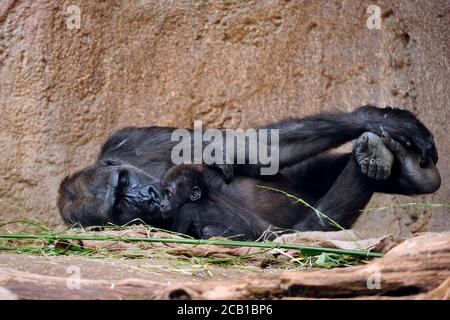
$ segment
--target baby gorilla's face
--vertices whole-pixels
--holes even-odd
[[[164,218],[172,218],[184,203],[198,201],[202,196],[202,190],[207,190],[204,178],[201,172],[189,165],[178,165],[169,169],[162,178],[162,199],[160,205],[160,212]]]
[[[178,181],[165,181],[162,186],[162,199],[160,205],[160,210],[163,218],[168,218],[173,217],[179,208],[184,204],[188,202],[193,202],[199,200],[201,197],[201,191],[199,186],[189,184],[187,180],[182,182]]]
[[[160,205],[160,210],[163,218],[167,218],[172,217],[183,203],[183,198],[181,192],[176,183],[173,182],[163,186],[162,193],[162,199]]]

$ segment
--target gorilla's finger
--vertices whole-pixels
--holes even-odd
[[[387,145],[391,143],[391,138],[392,140],[391,136],[388,131],[386,131],[382,126],[381,129],[381,137],[384,143]]]
[[[433,144],[431,152],[431,158],[436,165],[439,159],[438,152],[436,145],[433,142]]]
[[[421,155],[420,163],[420,167],[425,167],[428,163],[429,160],[435,158],[436,160],[437,151],[438,150],[434,151],[435,147],[435,144],[434,139],[431,133],[425,128],[426,132],[421,134],[420,135],[421,131],[420,131],[414,136],[412,136],[414,143],[414,144],[418,149]]]
[[[425,149],[422,153],[421,161],[427,157],[426,159],[430,159],[436,164],[438,160],[438,153],[435,142],[433,137],[430,137]],[[428,161],[425,161],[425,166],[427,162]]]
[[[224,164],[221,164],[217,165],[222,171],[224,177],[224,181],[226,184],[230,184],[232,181],[234,177],[234,170],[232,165]]]
[[[423,149],[421,149],[422,151],[421,156],[421,160],[420,164],[422,168],[427,165],[430,158],[435,164],[439,161],[438,153],[435,142],[434,137],[430,134],[426,143]]]
[[[364,134],[360,137],[360,138],[356,140],[354,144],[354,148],[359,152],[363,152],[368,148],[369,144],[368,145],[369,140],[368,135]]]
[[[407,137],[400,135],[401,136],[397,136],[396,135],[395,140],[398,142],[402,145],[405,146],[409,146],[407,147],[411,146],[411,143]]]
[[[369,163],[368,174],[369,177],[374,179],[376,178],[377,166],[374,159],[371,159]]]
[[[400,143],[394,140],[389,133],[382,128],[382,133],[381,137],[385,145],[390,151],[394,153],[394,155],[398,158],[402,158],[406,155],[407,151],[405,147]]]
[[[381,161],[377,161],[377,174],[376,179],[378,180],[382,180],[386,179],[385,177],[385,173],[384,171],[387,166],[384,165]]]
[[[364,159],[360,164],[361,171],[364,175],[368,175],[368,169],[369,163],[368,159]]]
[[[420,166],[421,168],[425,168],[430,160],[430,156],[431,146],[428,146],[422,151],[422,155],[420,157]]]
[[[384,166],[384,174],[383,179],[385,180],[389,178],[391,174],[391,167],[389,166]]]
[[[384,178],[384,166],[380,163],[378,161],[377,165],[376,180],[383,180]]]
[[[234,170],[233,165],[229,164],[214,164],[210,166],[213,167],[215,167],[221,171],[225,184],[230,184],[234,178]]]

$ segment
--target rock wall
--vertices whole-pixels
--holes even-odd
[[[0,220],[32,216],[55,226],[61,223],[55,205],[58,184],[65,175],[90,163],[108,135],[116,129],[131,125],[143,126],[152,125],[190,126],[199,118],[209,126],[247,128],[288,117],[299,117],[323,111],[348,111],[367,103],[400,106],[416,113],[435,135],[441,157],[439,164],[443,180],[443,187],[435,195],[412,198],[377,195],[369,206],[390,205],[408,202],[450,203],[450,149],[448,136],[450,87],[449,46],[450,2],[446,0],[356,1],[267,1],[98,1],[2,0],[0,8]],[[366,214],[358,221],[356,228],[367,234],[391,233],[400,234],[429,230],[450,230],[449,209],[395,208]],[[377,4],[382,10],[382,30],[366,28],[367,6]],[[69,29],[67,7],[78,4],[81,15],[80,29]]]

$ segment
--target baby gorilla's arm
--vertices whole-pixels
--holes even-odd
[[[175,217],[175,221],[174,226],[175,229],[178,233],[191,235],[189,232],[194,221],[194,213],[190,212],[182,207],[181,207],[177,213]]]

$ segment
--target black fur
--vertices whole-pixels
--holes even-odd
[[[299,230],[326,230],[333,228],[312,210],[300,204],[286,209],[286,200],[275,192],[254,186],[260,184],[294,193],[344,226],[350,228],[374,192],[384,192],[406,194],[431,192],[439,187],[434,172],[427,181],[431,186],[421,181],[412,181],[405,173],[420,169],[415,164],[420,161],[420,167],[429,168],[435,164],[438,158],[433,136],[423,124],[408,111],[389,108],[382,109],[371,106],[365,106],[353,112],[347,113],[323,114],[271,124],[263,128],[275,128],[280,130],[280,173],[274,176],[258,176],[261,165],[234,165],[234,181],[228,186],[217,170],[207,169],[217,177],[208,181],[209,198],[219,206],[216,213],[228,211],[244,220],[243,227],[251,226],[252,239],[270,225],[283,228],[295,228]],[[60,213],[66,223],[86,225],[123,224],[136,218],[158,227],[170,228],[174,222],[162,217],[158,205],[161,197],[160,182],[163,175],[173,165],[171,161],[171,151],[176,142],[170,141],[171,132],[176,128],[158,127],[144,128],[125,128],[113,134],[103,146],[96,163],[63,180],[60,187],[58,202]],[[395,162],[389,180],[377,181],[363,175],[352,154],[336,155],[327,154],[326,151],[358,137],[366,131],[382,136],[383,129],[392,139],[411,146],[408,160]],[[229,168],[219,167],[223,174],[229,175]],[[122,185],[116,184],[122,171]]]

